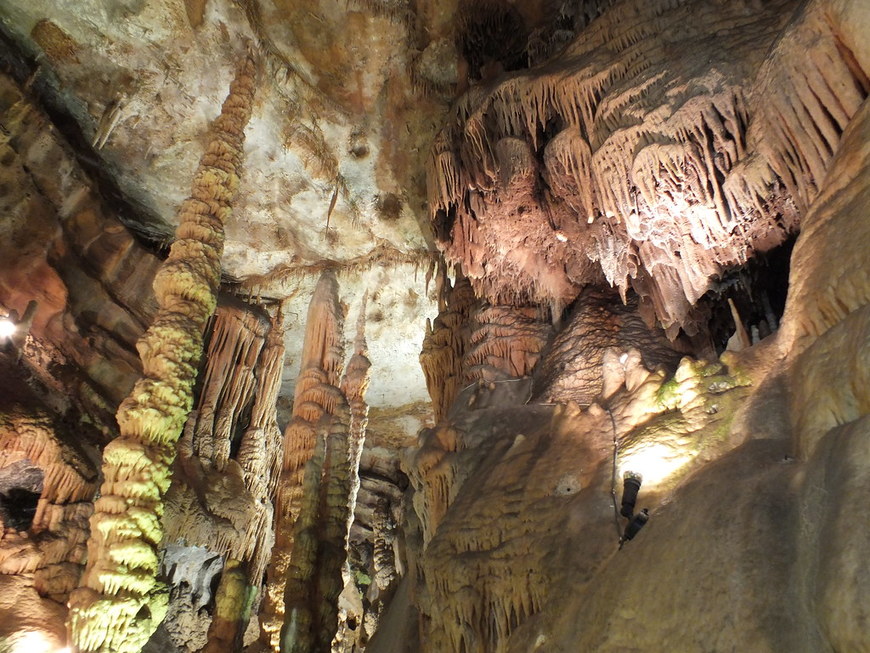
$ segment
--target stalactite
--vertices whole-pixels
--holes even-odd
[[[202,389],[196,407],[196,423],[193,430],[192,453],[218,470],[223,470],[228,462],[233,441],[238,435],[240,421],[251,408],[257,385],[257,367],[269,325],[263,317],[242,307],[229,305],[218,307],[212,324],[206,364],[202,377]]]
[[[618,2],[580,33],[562,55],[534,72],[507,76],[491,87],[476,86],[455,104],[454,115],[435,140],[428,165],[427,180],[434,234],[448,264],[460,265],[478,295],[495,304],[570,303],[585,285],[598,283],[602,275],[625,298],[630,289],[650,300],[668,334],[695,333],[703,316],[692,309],[720,274],[779,244],[799,228],[798,213],[813,200],[846,125],[870,91],[868,77],[840,41],[825,2],[804,3],[793,22],[785,24],[794,7],[785,0],[745,8],[740,2],[711,5],[700,0],[653,0],[642,5]],[[717,60],[714,71],[693,64]],[[662,48],[662,34],[677,34]],[[772,47],[766,62],[761,53]],[[734,54],[723,62],[721,52]]]
[[[74,644],[81,651],[129,653],[139,652],[165,615],[168,595],[157,581],[157,549],[164,535],[160,520],[176,444],[192,406],[193,387],[202,350],[202,332],[214,309],[220,278],[220,261],[223,245],[223,224],[230,214],[242,160],[244,131],[251,115],[257,65],[250,52],[242,60],[220,114],[211,128],[211,139],[194,178],[191,195],[181,206],[175,241],[153,284],[159,308],[153,323],[138,344],[144,375],[121,405],[117,415],[120,434],[103,452],[103,483],[91,522],[87,567],[78,588],[70,597],[69,626]]]
[[[420,359],[428,389],[434,407],[436,422],[444,418],[462,384],[462,363],[468,344],[469,333],[468,318],[475,301],[474,294],[467,279],[458,279],[454,287],[450,287],[450,283],[445,274],[440,280],[439,314],[432,325],[428,321]]]
[[[279,650],[281,626],[285,622],[284,607],[285,586],[292,553],[295,548],[295,524],[306,496],[303,485],[306,467],[314,453],[319,434],[329,427],[332,417],[341,406],[346,406],[345,398],[338,386],[343,362],[342,329],[343,314],[338,300],[338,287],[334,275],[325,272],[317,285],[309,306],[299,377],[296,384],[292,420],[285,431],[281,471],[275,497],[275,542],[268,568],[266,588],[260,613],[261,642],[275,651]]]

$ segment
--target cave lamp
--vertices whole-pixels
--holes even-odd
[[[622,501],[620,513],[625,518],[631,519],[633,515],[638,493],[642,483],[642,476],[636,472],[630,471],[626,471],[624,475]]]
[[[16,325],[13,321],[8,318],[0,318],[0,338],[8,338],[12,336],[16,331]]]

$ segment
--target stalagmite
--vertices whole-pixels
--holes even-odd
[[[350,530],[360,485],[359,470],[360,461],[364,447],[369,407],[365,400],[365,395],[369,384],[371,363],[367,356],[367,347],[365,335],[365,314],[367,302],[364,294],[357,325],[357,332],[354,344],[354,353],[347,365],[341,387],[350,407],[350,428],[348,436],[348,455],[350,470],[348,537]]]
[[[230,559],[225,565],[216,594],[214,614],[208,633],[208,642],[200,653],[224,653],[238,649],[246,621],[246,617],[250,617],[250,605],[252,593],[249,583],[248,576],[239,561]]]
[[[325,438],[333,417],[341,407],[346,410],[346,400],[339,387],[343,360],[342,331],[343,314],[339,305],[337,283],[332,273],[323,273],[309,304],[300,370],[296,385],[292,420],[285,430],[282,467],[275,496],[275,542],[268,568],[267,581],[260,614],[261,642],[275,652],[280,648],[280,631],[285,620],[284,605],[285,588],[297,529],[293,526],[299,517],[303,500],[307,500],[303,483],[315,483],[306,479],[306,466],[314,454],[318,441]],[[296,552],[297,557],[315,553],[308,550]],[[345,430],[349,420],[345,418]]]
[[[223,242],[223,223],[230,214],[243,154],[244,129],[251,115],[257,65],[250,52],[241,61],[220,115],[211,127],[211,139],[194,178],[191,195],[181,207],[175,241],[153,284],[159,308],[153,323],[138,344],[144,375],[121,405],[117,417],[121,435],[103,451],[103,483],[91,522],[87,567],[78,588],[70,597],[69,626],[73,642],[80,651],[138,653],[166,614],[167,594],[157,581],[157,549],[164,535],[160,521],[176,444],[192,406],[193,387],[202,350],[202,332],[215,307]]]
[[[304,493],[300,513],[294,526],[294,541],[285,590],[285,618],[281,633],[281,652],[288,653],[328,652],[338,627],[338,598],[349,577],[346,563],[348,539],[359,482],[359,462],[364,441],[368,408],[364,398],[368,383],[369,359],[365,356],[365,299],[360,309],[354,353],[347,366],[341,388],[344,398],[333,410],[326,432],[318,436],[317,452],[305,468]]]
[[[348,457],[348,438],[350,423],[350,410],[345,402],[337,406],[325,435],[320,437],[317,446],[323,452],[314,456],[305,468],[304,496],[298,520],[294,526],[295,538],[285,591],[285,620],[281,632],[281,653],[325,653],[329,651],[338,626],[338,612],[337,599],[343,587],[342,568],[346,558],[346,544],[351,467]]]

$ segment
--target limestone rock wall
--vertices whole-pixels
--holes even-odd
[[[60,411],[73,406],[95,417],[107,438],[114,430],[111,415],[142,370],[134,345],[156,308],[150,287],[161,259],[138,244],[100,194],[93,180],[82,170],[71,147],[34,102],[9,76],[0,76],[0,118],[3,128],[0,174],[3,183],[2,202],[7,221],[2,242],[0,285],[0,301],[7,311],[15,309],[21,316],[29,300],[39,302],[29,333],[30,339],[22,344],[29,368],[52,390]]]

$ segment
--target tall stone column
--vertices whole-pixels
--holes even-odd
[[[220,279],[225,220],[230,216],[243,156],[244,130],[251,115],[258,66],[251,52],[240,63],[219,117],[211,127],[211,139],[194,177],[191,195],[181,206],[176,238],[153,284],[159,309],[151,326],[137,344],[143,365],[143,375],[117,411],[120,436],[104,449],[102,468],[104,479],[91,523],[87,565],[78,589],[71,594],[68,626],[73,644],[82,652],[133,653],[140,651],[165,615],[168,595],[157,579],[158,549],[163,536],[163,498],[169,487],[171,466],[182,429],[192,407],[193,391],[202,352],[204,326],[215,308]]]

